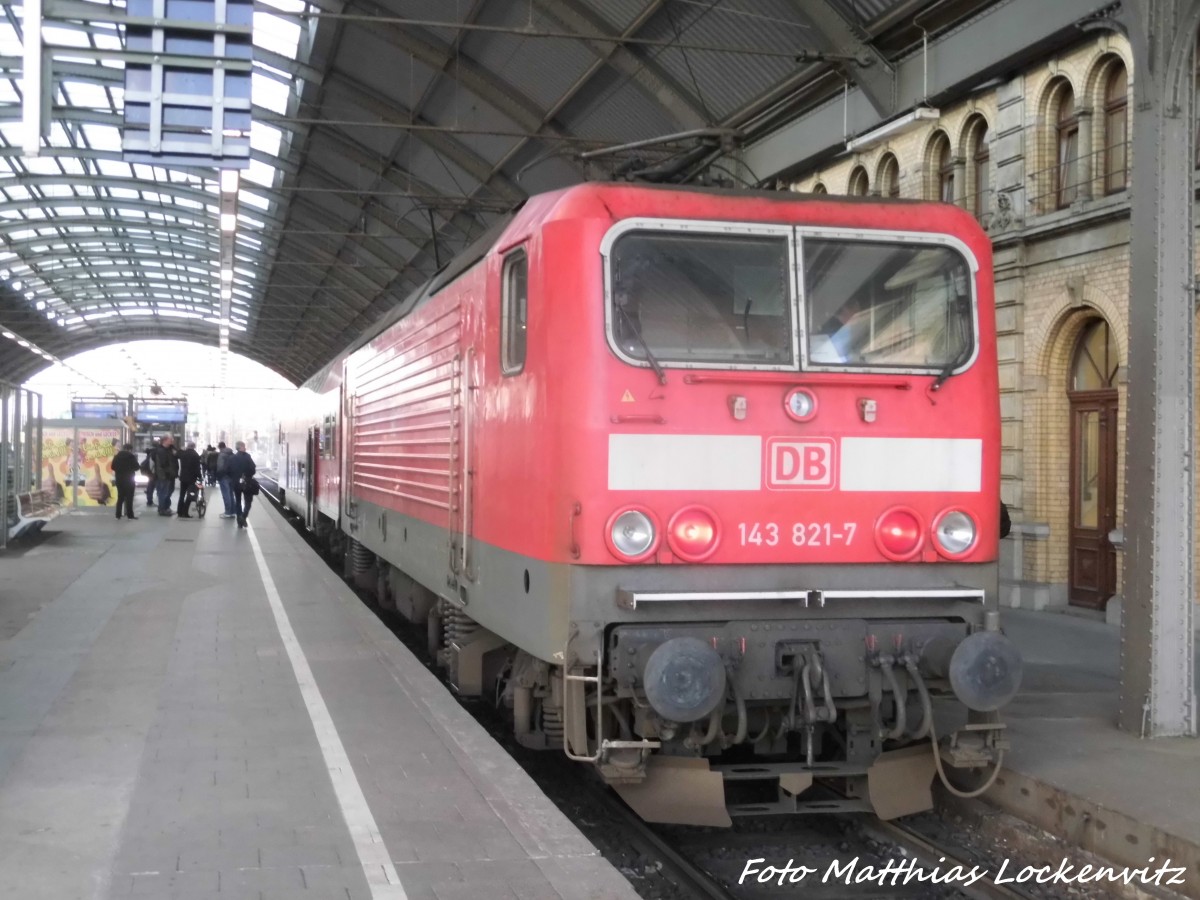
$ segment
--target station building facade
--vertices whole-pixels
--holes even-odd
[[[1012,513],[1013,531],[1002,544],[1002,601],[1023,608],[1069,607],[1103,612],[1111,621],[1119,615],[1122,560],[1119,531],[1113,542],[1109,534],[1122,526],[1128,354],[1132,87],[1134,75],[1130,45],[1121,35],[1105,32],[1026,69],[992,81],[940,107],[936,115],[779,185],[800,192],[930,199],[956,203],[973,212],[993,239],[1002,424],[1002,497]]]

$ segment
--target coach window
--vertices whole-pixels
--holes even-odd
[[[502,326],[502,370],[504,374],[515,374],[523,370],[526,357],[527,335],[528,263],[525,251],[517,251],[505,260],[503,271]]]
[[[808,325],[808,363],[818,366],[848,366],[858,368],[953,370],[969,361],[973,348],[974,321],[970,270],[961,254],[947,247],[909,243],[891,243],[806,237],[801,241]]]
[[[326,415],[323,419],[320,435],[320,456],[323,458],[331,458],[335,456],[335,416],[331,415]]]
[[[785,233],[733,234],[696,231],[632,231],[615,240],[610,257],[612,298],[609,317],[613,346],[620,356],[636,364],[719,365],[778,368],[794,366],[793,317],[789,236]]]

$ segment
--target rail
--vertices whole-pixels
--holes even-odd
[[[880,840],[897,844],[909,850],[922,864],[930,867],[939,866],[944,871],[961,865],[963,872],[972,870],[973,863],[962,859],[909,828],[894,821],[873,820],[865,824],[862,830]],[[996,882],[995,878],[990,871],[973,885],[954,884],[955,889],[973,900],[1038,900],[1040,895]]]
[[[260,470],[257,474],[257,479],[259,482],[261,491],[278,505],[283,505],[283,490],[280,486],[277,474],[271,470]]]

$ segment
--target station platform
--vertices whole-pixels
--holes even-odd
[[[1119,683],[1120,634],[1118,626],[1062,613],[1004,610],[1001,624],[1023,654],[1026,669],[1020,694],[1004,711],[1012,746],[1005,759],[1003,772],[985,799],[1075,845],[1124,866],[1143,866],[1151,856],[1187,867],[1187,896],[1200,896],[1200,740],[1188,738],[1145,740],[1116,727]]]
[[[205,520],[162,519],[138,497],[138,521],[116,521],[110,511],[61,515],[40,534],[0,556],[0,884],[5,895],[25,898],[278,898],[324,900],[487,898],[633,898],[638,895],[432,675],[322,562],[268,503],[256,503],[244,532],[211,510]]]

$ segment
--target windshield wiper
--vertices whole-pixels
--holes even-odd
[[[618,304],[614,304],[624,320],[628,329],[645,352],[646,359],[655,373],[661,385],[667,385],[665,371],[653,354],[648,344],[625,307]]]
[[[931,392],[936,392],[940,390],[943,385],[957,368],[965,361],[965,357],[971,349],[969,342],[940,372],[930,388]]]

